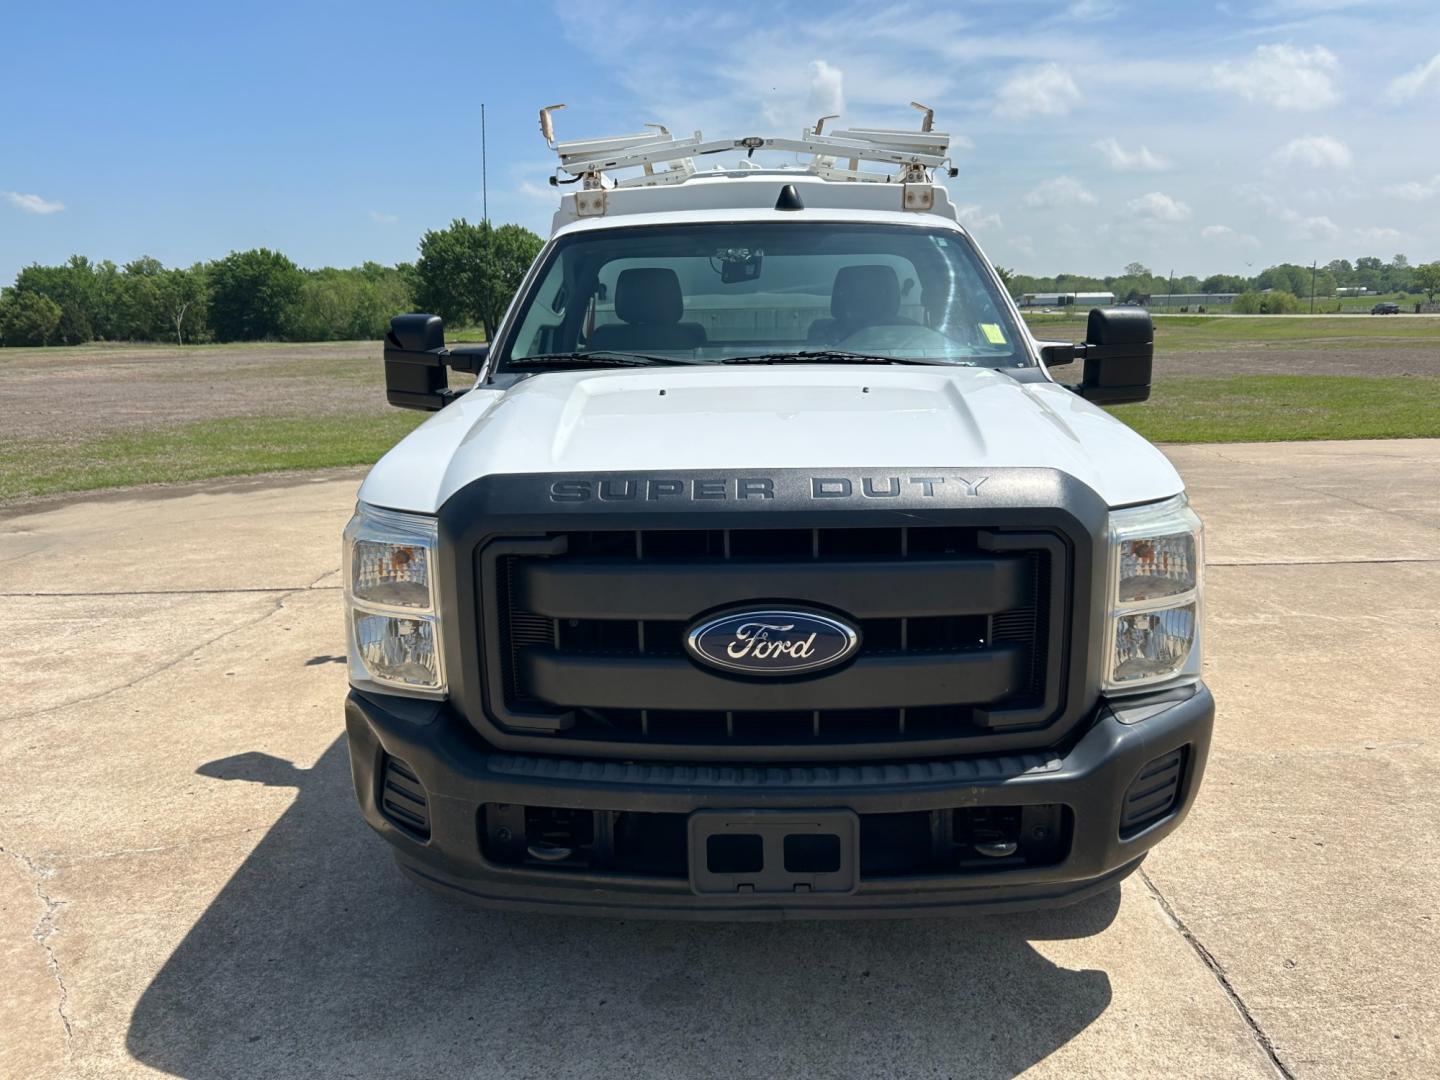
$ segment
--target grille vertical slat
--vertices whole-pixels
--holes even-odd
[[[994,614],[991,618],[990,638],[994,643],[1022,642],[1031,647],[1030,668],[1026,686],[1028,696],[1037,697],[1041,693],[1046,665],[1046,635],[1041,632],[1040,622],[1043,617],[1043,599],[1049,591],[1049,561],[1041,552],[1029,552],[1028,557],[1031,564],[1031,597],[1024,607]]]

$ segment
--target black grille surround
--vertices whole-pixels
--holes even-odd
[[[554,475],[516,474],[481,478],[457,492],[440,512],[442,612],[452,702],[485,740],[501,749],[635,760],[810,762],[949,756],[1053,745],[1096,704],[1099,638],[1091,599],[1103,585],[1106,506],[1092,490],[1067,474],[1045,469],[950,470],[917,468],[850,471]],[[684,654],[683,633],[695,619],[716,609],[791,603],[848,617],[861,628],[862,647],[846,665],[806,676],[757,680],[706,669]]]

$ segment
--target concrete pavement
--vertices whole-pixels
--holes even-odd
[[[344,690],[337,575],[339,538],[359,474],[245,482],[103,497],[0,515],[0,587],[7,617],[0,658],[0,1076],[665,1076],[690,1075],[1163,1077],[1428,1077],[1440,1072],[1440,982],[1436,668],[1440,647],[1440,441],[1183,447],[1171,450],[1208,525],[1208,675],[1221,709],[1207,782],[1192,818],[1119,891],[1063,912],[978,920],[723,926],[558,919],[461,911],[404,883],[354,809],[338,713]]]

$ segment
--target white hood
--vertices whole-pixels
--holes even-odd
[[[1167,498],[1184,490],[1182,481],[1165,457],[1134,431],[1069,390],[1052,383],[1023,384],[990,369],[886,366],[700,366],[544,373],[522,380],[506,392],[478,388],[437,414],[390,451],[372,470],[359,492],[363,502],[399,510],[433,513],[458,489],[486,474],[682,470],[1046,467],[1064,471],[1094,489],[1111,507]]]

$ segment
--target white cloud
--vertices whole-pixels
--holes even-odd
[[[1039,183],[1020,200],[1024,206],[1042,208],[1094,205],[1099,201],[1083,184],[1069,176],[1061,176]]]
[[[400,219],[398,215],[379,211],[371,210],[368,214],[374,222],[381,224],[392,224],[397,223]]]
[[[1252,10],[1252,14],[1258,18],[1266,18],[1285,13],[1306,14],[1319,14],[1342,11],[1350,8],[1372,6],[1375,0],[1270,0],[1269,3]]]
[[[1387,195],[1407,201],[1418,202],[1426,200],[1440,194],[1440,172],[1426,181],[1409,181],[1398,184],[1386,186],[1383,190]]]
[[[48,200],[36,194],[27,194],[11,191],[0,192],[9,202],[25,212],[44,215],[54,213],[62,210],[66,207],[61,202]]]
[[[1003,5],[922,0],[841,1],[819,19],[795,5],[771,5],[758,23],[752,6],[699,7],[635,0],[611,11],[566,8],[564,45],[608,74],[606,94],[577,99],[559,118],[566,140],[639,130],[643,121],[665,122],[680,138],[699,128],[710,138],[753,134],[795,136],[821,114],[844,111],[829,127],[919,128],[911,98],[936,107],[936,128],[974,138],[978,151],[955,137],[951,150],[962,175],[945,181],[962,217],[997,258],[1039,272],[1099,270],[1107,245],[1096,242],[1102,225],[1131,257],[1188,271],[1251,268],[1356,249],[1355,226],[1387,225],[1410,232],[1415,249],[1440,242],[1440,192],[1428,186],[1440,160],[1427,160],[1421,114],[1436,87],[1432,81],[1406,109],[1383,104],[1386,85],[1440,50],[1414,26],[1397,37],[1374,20],[1305,19],[1277,26],[1288,15],[1255,16],[1257,6],[1297,0],[1262,0],[1205,23],[1214,34],[1114,35],[1121,22],[1145,14],[1140,5],[1122,0],[1119,20],[1094,23],[1111,3],[1050,0],[1018,19]],[[493,187],[490,211],[499,219],[512,212],[543,232],[560,193],[543,184],[554,160],[505,174],[499,212]],[[633,62],[640,56],[685,55],[683,80],[656,78],[655,66]],[[1326,143],[1299,145],[1272,161],[1283,143],[1326,135],[1349,148],[1348,168]],[[530,124],[510,152],[514,160],[538,156],[541,145]],[[1126,203],[1157,191],[1192,211],[1177,222],[1168,206]],[[756,153],[761,165],[790,165],[795,155]],[[1136,86],[1145,100],[1165,102],[1159,112],[1133,109]],[[1016,142],[1018,133],[1043,130],[1062,137]],[[1324,236],[1338,227],[1335,241],[1300,242],[1292,233]],[[736,155],[696,160],[703,171]],[[1059,227],[1070,220],[1080,233],[1070,238]]]
[[[1080,22],[1095,22],[1107,20],[1116,16],[1120,10],[1120,5],[1114,0],[1074,0],[1059,17],[1064,20]]]
[[[807,107],[812,116],[817,117],[824,115],[843,115],[845,109],[843,87],[843,72],[822,59],[812,60],[809,66],[810,80]]]
[[[1232,192],[1236,198],[1247,204],[1262,207],[1272,212],[1278,212],[1284,203],[1272,193],[1269,186],[1261,183],[1252,181],[1235,185]]]
[[[560,194],[555,187],[539,184],[527,179],[522,179],[517,186],[517,192],[527,198],[554,204],[558,203]]]
[[[1258,238],[1251,234],[1238,231],[1229,226],[1220,224],[1212,224],[1204,227],[1200,230],[1200,234],[1203,239],[1221,243],[1236,244],[1247,246],[1254,246],[1258,244]]]
[[[1178,222],[1186,220],[1191,216],[1191,210],[1188,205],[1166,194],[1157,191],[1148,193],[1128,202],[1127,209],[1131,214],[1154,221],[1167,222]]]
[[[1436,54],[1429,61],[1394,79],[1388,84],[1384,98],[1393,103],[1402,103],[1412,100],[1428,87],[1434,87],[1440,91],[1440,54]]]
[[[1319,44],[1308,50],[1285,44],[1260,45],[1251,56],[1242,61],[1221,63],[1211,68],[1211,82],[1216,88],[1234,93],[1249,102],[1267,104],[1282,109],[1311,110],[1330,106],[1340,99],[1332,75],[1338,66],[1335,55]]]
[[[1081,100],[1081,92],[1067,69],[1055,62],[1041,66],[1020,71],[1010,77],[998,90],[994,107],[995,114],[1010,119],[1019,119],[1029,115],[1064,116]]]
[[[1329,135],[1312,135],[1294,138],[1277,149],[1272,155],[1272,162],[1281,165],[1298,165],[1314,168],[1348,169],[1353,163],[1353,155],[1344,143]]]
[[[1281,218],[1291,226],[1290,232],[1293,237],[1300,240],[1323,241],[1330,241],[1339,237],[1341,230],[1328,216],[1317,216],[1305,217],[1289,208],[1281,211]]]
[[[957,208],[956,212],[961,224],[971,231],[993,229],[997,230],[1003,228],[1003,222],[998,212],[985,213],[980,205],[971,204],[963,206]]]
[[[1370,226],[1372,227],[1358,227],[1353,230],[1355,237],[1361,241],[1374,243],[1397,242],[1403,239],[1404,234],[1394,228]]]
[[[748,66],[742,69],[752,84],[747,89],[742,82],[735,85],[742,98],[754,94],[762,82],[771,91],[760,105],[760,112],[769,126],[781,130],[794,130],[811,127],[820,116],[841,116],[839,124],[830,121],[828,127],[843,126],[846,122],[845,70],[836,64],[817,58],[804,65],[793,63],[774,68],[774,73],[760,71]],[[726,71],[725,77],[734,78],[736,71]],[[683,126],[691,127],[686,120]]]
[[[1170,162],[1143,145],[1133,151],[1125,149],[1115,137],[1108,137],[1099,140],[1092,144],[1096,149],[1100,150],[1110,168],[1119,171],[1161,171],[1170,167]]]

